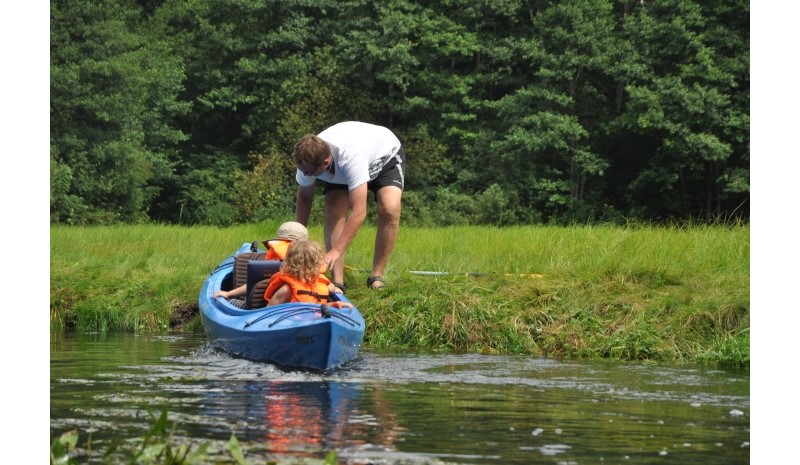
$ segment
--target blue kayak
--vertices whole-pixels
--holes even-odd
[[[255,244],[245,244],[213,270],[206,279],[199,295],[199,306],[203,327],[212,345],[233,355],[258,362],[267,362],[291,368],[302,368],[318,370],[330,370],[356,358],[366,329],[364,319],[356,307],[340,309],[324,305],[304,303],[290,303],[266,307],[247,309],[239,308],[224,298],[213,298],[214,293],[220,290],[228,290],[238,287],[237,278],[241,262],[246,262],[248,277],[248,296],[264,290],[257,290],[251,293],[253,269],[276,268],[279,262],[254,259],[241,260],[257,250]],[[331,301],[350,302],[344,295],[336,293],[331,296]]]

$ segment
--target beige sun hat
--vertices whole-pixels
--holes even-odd
[[[297,222],[292,221],[281,224],[276,233],[275,239],[284,240],[295,240],[308,239],[308,232],[305,226]]]

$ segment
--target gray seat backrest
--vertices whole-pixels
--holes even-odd
[[[247,295],[245,308],[251,309],[256,308],[261,308],[266,306],[266,302],[264,298],[264,293],[269,283],[269,279],[275,272],[279,270],[282,262],[277,260],[249,260],[247,266]]]

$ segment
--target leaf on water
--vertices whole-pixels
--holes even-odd
[[[77,445],[78,437],[78,430],[73,430],[65,433],[61,435],[59,439],[59,443],[67,448],[73,448]]]
[[[70,465],[79,463],[74,459],[69,456],[69,450],[76,446],[78,438],[78,433],[76,429],[62,434],[51,446],[50,459],[51,465]]]

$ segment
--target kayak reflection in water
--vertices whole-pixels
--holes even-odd
[[[293,453],[304,453],[310,450],[334,450],[346,444],[359,444],[365,448],[379,447],[385,451],[396,451],[394,443],[402,429],[397,426],[397,416],[390,403],[381,396],[364,405],[359,395],[361,391],[346,383],[330,382],[292,382],[276,381],[267,383],[264,389],[266,441],[271,452],[280,454]]]

